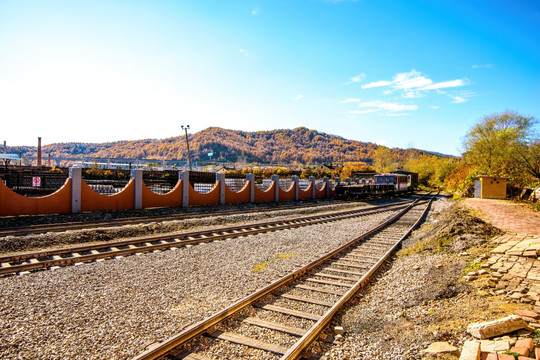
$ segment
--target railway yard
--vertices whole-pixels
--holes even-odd
[[[310,336],[310,329],[322,321],[323,335],[316,335],[306,354],[321,359],[420,359],[426,346],[436,341],[447,341],[458,347],[471,338],[465,330],[469,322],[500,317],[526,305],[513,303],[491,293],[482,280],[463,281],[464,270],[491,250],[489,239],[501,231],[469,214],[444,196],[435,196],[424,224],[405,239],[401,250],[391,251],[395,244],[415,222],[427,205],[425,200],[391,225],[400,230],[382,230],[364,238],[359,236],[407,209],[418,196],[374,201],[352,202],[324,201],[278,207],[231,208],[221,212],[200,211],[161,213],[148,211],[152,217],[102,223],[111,214],[83,214],[75,218],[56,218],[62,223],[79,223],[70,229],[50,227],[23,229],[25,217],[6,219],[0,241],[0,292],[0,358],[5,359],[149,359],[164,355],[169,359],[279,359],[291,352],[298,340]],[[368,280],[367,273],[385,253],[390,255],[370,281],[325,323],[323,317],[350,288]],[[337,252],[316,263],[317,259],[356,239],[354,249]],[[52,217],[26,218],[34,222],[55,223]],[[228,318],[223,322],[215,317],[225,312]],[[202,321],[213,317],[215,321],[208,325]],[[246,302],[246,297],[254,297],[254,304]],[[39,251],[40,255],[27,255]]]

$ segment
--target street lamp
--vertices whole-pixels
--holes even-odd
[[[188,138],[188,134],[187,132],[190,127],[190,125],[181,125],[181,127],[184,131],[185,129],[185,136],[187,145],[188,155],[188,160],[189,164],[190,172],[192,171],[191,158],[189,144]]]

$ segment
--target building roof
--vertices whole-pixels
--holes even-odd
[[[19,155],[15,154],[0,154],[0,160],[10,160],[19,161],[20,159]]]
[[[495,176],[483,175],[478,175],[477,178],[490,178],[505,179],[509,179],[506,177]]]

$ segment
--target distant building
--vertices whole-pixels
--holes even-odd
[[[7,167],[10,163],[12,161],[19,161],[22,159],[16,154],[0,154],[0,160],[3,161],[5,166]]]
[[[218,173],[225,173],[229,171],[236,171],[236,169],[235,167],[219,166],[215,168],[215,172]]]
[[[506,192],[507,178],[501,177],[496,177],[490,176],[480,175],[478,180],[475,180],[475,198],[490,199],[506,199]]]

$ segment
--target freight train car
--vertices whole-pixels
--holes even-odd
[[[398,194],[403,194],[409,192],[414,191],[415,187],[412,180],[414,178],[413,173],[406,174],[392,173],[387,174],[378,174],[374,175],[374,182],[371,184],[366,184],[365,182],[338,184],[335,189],[335,195],[336,199],[351,200],[372,197],[392,196]]]

